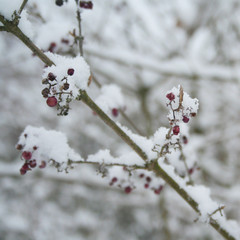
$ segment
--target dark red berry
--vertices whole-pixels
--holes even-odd
[[[186,144],[188,143],[188,140],[186,136],[183,136],[182,140],[183,138],[183,143]]]
[[[67,39],[62,38],[61,41],[61,42],[65,44],[69,44],[69,40]]]
[[[175,99],[175,95],[173,93],[169,93],[165,96],[171,101]]]
[[[22,153],[22,157],[26,160],[30,160],[32,156],[32,153],[27,151],[25,151]]]
[[[185,116],[184,115],[182,120],[184,123],[188,123],[189,122],[189,118]]]
[[[27,138],[27,134],[24,134],[24,137]]]
[[[87,9],[92,9],[93,7],[93,3],[90,1],[80,1],[80,7]]]
[[[74,74],[74,70],[75,69],[71,68],[69,70],[68,68],[67,74],[71,76]]]
[[[50,72],[48,75],[48,79],[51,81],[55,80],[56,78],[56,76],[52,73]]]
[[[180,127],[177,125],[173,127],[173,133],[174,135],[178,135],[180,131]]]
[[[39,147],[35,146],[34,145],[33,150],[37,150],[38,148]]]
[[[34,160],[29,161],[29,165],[31,168],[35,168],[37,165],[35,158]]]
[[[53,96],[51,97],[49,97],[46,102],[49,107],[55,107],[57,104],[57,99]]]
[[[141,178],[143,178],[145,176],[142,172],[139,176]]]
[[[48,50],[48,51],[53,52],[56,47],[56,43],[54,42],[52,42],[49,47]]]
[[[151,182],[152,178],[151,180],[151,177],[147,176],[146,179],[147,182]]]
[[[21,168],[20,170],[20,174],[23,175],[25,175],[27,171]]]
[[[149,188],[149,184],[147,182],[144,186],[144,188]]]
[[[117,117],[119,113],[118,109],[117,108],[113,108],[112,111],[112,115],[115,117]]]
[[[28,163],[24,163],[21,169],[25,170],[26,171],[30,170]]]
[[[69,84],[68,83],[64,83],[63,88],[65,90],[69,89]]]
[[[41,169],[46,167],[46,161],[41,161],[41,165],[40,163],[39,168],[41,168]]]
[[[190,113],[191,117],[195,117],[196,115],[196,113],[191,113],[191,115]]]
[[[113,177],[112,180],[113,184],[114,183],[118,181],[117,177]]]
[[[55,2],[57,6],[62,6],[63,4],[63,0],[56,0]]]
[[[22,150],[23,146],[20,144],[19,143],[16,147],[17,150]]]
[[[125,191],[124,189],[125,193],[129,194],[132,190],[133,189],[129,186],[125,187]]]
[[[188,168],[188,172],[190,175],[193,174],[194,170],[194,168],[190,168],[189,170]]]
[[[163,188],[162,184],[159,188],[154,190],[154,193],[158,195],[159,194],[160,194]]]

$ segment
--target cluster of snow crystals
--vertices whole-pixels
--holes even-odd
[[[47,102],[48,106],[53,107],[57,106],[57,109],[60,110],[59,115],[67,115],[69,108],[69,103],[79,95],[79,90],[87,90],[90,77],[90,69],[88,65],[82,57],[78,56],[74,58],[69,58],[48,52],[47,55],[54,63],[56,65],[53,65],[44,69],[43,78],[43,83],[46,87],[42,91],[43,98],[47,98]]]
[[[134,133],[132,133],[132,131],[126,127],[121,125],[118,121],[116,124],[139,146],[147,155],[148,159],[152,159],[156,157],[156,155],[152,150],[153,146],[153,142],[152,139],[147,139],[147,138]]]
[[[178,88],[175,87],[171,90],[167,92],[166,97],[166,102],[168,109],[169,107],[169,112],[167,116],[171,125],[173,125],[173,134],[177,136],[180,131],[179,123],[188,123],[191,118],[196,116],[198,110],[199,104],[198,99],[194,98],[193,100],[186,92],[184,92],[181,86],[178,86]]]
[[[124,110],[125,106],[124,102],[124,98],[122,94],[121,90],[117,85],[111,84],[109,85],[105,85],[101,87],[101,93],[97,98],[95,101],[103,111],[110,115],[110,112],[112,116],[117,117],[119,109],[120,109]]]
[[[11,20],[12,20],[12,18],[14,11],[18,11],[19,10],[21,5],[23,1],[21,0],[10,0],[12,1],[6,0],[0,0],[0,14],[4,16],[6,19]]]
[[[16,148],[22,152],[22,158],[25,162],[20,171],[22,175],[33,168],[37,166],[40,168],[45,168],[48,162],[52,162],[50,161],[61,163],[59,166],[64,168],[63,163],[69,161],[67,159],[78,160],[82,158],[72,150],[68,145],[66,136],[63,133],[52,130],[47,130],[41,127],[39,128],[31,126],[27,126],[23,132],[20,136]]]

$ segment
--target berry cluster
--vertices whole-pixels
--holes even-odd
[[[92,1],[80,1],[80,4],[79,4],[81,8],[90,9],[94,8],[93,7],[93,5]]]
[[[132,170],[128,169],[125,167],[124,166],[123,171],[130,173],[129,174],[128,178],[124,178],[123,175],[120,177],[119,178],[115,176],[111,178],[111,180],[109,183],[110,186],[116,186],[123,189],[126,194],[127,194],[131,193],[134,189],[142,186],[144,189],[148,189],[152,191],[156,194],[160,194],[163,188],[163,184],[156,183],[150,176],[146,175],[143,173],[139,173],[133,174]],[[136,185],[132,182],[134,181],[139,182],[139,178],[144,181],[143,184],[144,185]]]
[[[173,127],[172,128],[172,134],[177,136],[180,132],[180,128],[179,123],[183,122],[184,123],[188,123],[191,117],[195,117],[196,116],[196,112],[198,108],[198,100],[196,99],[192,99],[187,95],[189,94],[184,93],[182,88],[180,85],[178,89],[175,88],[170,92],[166,95],[167,101],[167,105],[170,109],[170,113],[168,114],[168,118],[170,123]]]
[[[51,72],[48,73],[47,78],[43,79],[42,82],[45,85],[49,85],[42,90],[42,94],[44,98],[47,98],[46,102],[49,107],[53,107],[57,106],[57,110],[60,110],[59,115],[67,115],[70,108],[69,105],[73,98],[72,91],[69,91],[70,85],[68,81],[68,76],[72,76],[74,74],[74,70],[73,68],[69,68],[66,75],[60,81],[58,80],[56,75],[55,75]]]
[[[36,159],[32,159],[33,152],[37,150],[39,148],[36,146],[34,146],[31,153],[31,151],[23,151],[21,157],[25,162],[24,163],[20,169],[20,174],[22,175],[26,175],[24,174],[28,173],[26,172],[31,170],[37,166],[37,162]],[[38,167],[41,169],[46,167],[46,161],[41,161],[41,163]],[[16,149],[21,150],[23,150],[23,146],[20,144],[19,143],[16,147]]]

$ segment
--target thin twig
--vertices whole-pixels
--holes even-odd
[[[78,39],[79,47],[80,55],[83,56],[83,43],[84,37],[82,36],[81,21],[81,14],[79,9],[78,7],[77,12],[78,27],[79,31]],[[78,2],[77,0],[76,3]]]
[[[18,12],[19,16],[21,14],[24,8],[28,1],[29,0],[23,0],[23,1]]]
[[[102,164],[107,167],[117,166],[128,167],[126,168],[137,169],[146,169],[146,166],[133,165],[129,165],[122,163],[105,163],[103,162]],[[82,164],[97,165],[101,165],[101,163],[100,162],[96,162],[81,160],[76,161],[70,160],[68,160],[68,163],[71,164]]]

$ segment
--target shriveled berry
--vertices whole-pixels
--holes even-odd
[[[26,160],[30,160],[32,157],[32,153],[27,151],[25,151],[22,153],[22,157]]]
[[[184,123],[188,123],[189,122],[189,118],[185,116],[184,115],[182,120]]]
[[[124,190],[125,192],[125,193],[129,194],[132,190],[133,189],[129,186],[127,186],[127,188],[126,186]]]
[[[174,135],[178,135],[180,131],[180,127],[177,125],[173,127],[173,133]]]
[[[30,170],[28,163],[24,163],[21,169],[25,170],[26,171]]]
[[[37,165],[37,163],[35,159],[30,161],[29,160],[29,165],[31,168],[35,168]]]
[[[113,177],[112,180],[113,184],[114,183],[118,181],[117,177]]]
[[[80,1],[80,7],[87,9],[92,9],[93,7],[93,3],[90,1]]]
[[[23,146],[20,144],[19,143],[16,147],[17,150],[22,150]]]
[[[49,47],[48,50],[48,51],[53,52],[56,47],[56,43],[54,42],[52,42]]]
[[[171,92],[172,93],[169,93],[165,96],[171,101],[175,99],[175,95]]]
[[[147,182],[151,182],[152,178],[151,180],[151,177],[147,176],[146,179]]]
[[[186,144],[188,143],[188,138],[186,136],[183,136],[182,140],[183,138],[183,143]]]
[[[65,90],[69,89],[69,84],[68,83],[64,83],[63,88]]]
[[[61,42],[65,44],[69,44],[69,40],[67,39],[62,38],[61,41]]]
[[[56,0],[55,2],[57,6],[62,6],[63,4],[63,0]]]
[[[49,93],[50,93],[50,90],[48,88],[44,88],[41,93],[42,93],[43,97],[46,98],[47,98]]]
[[[118,109],[117,108],[113,108],[112,111],[112,115],[115,117],[117,117],[119,113]]]
[[[41,161],[41,165],[40,163],[39,168],[41,168],[41,169],[46,167],[46,161]]]
[[[48,80],[49,79],[45,78],[42,80],[42,84],[48,84]]]
[[[46,102],[49,107],[55,107],[57,105],[57,101],[56,97],[52,96],[53,97],[49,97]]]
[[[48,75],[48,79],[51,81],[55,80],[56,78],[56,77],[51,71]]]
[[[20,174],[23,175],[25,175],[27,171],[21,168],[20,170]]]
[[[190,117],[195,117],[196,116],[196,112],[195,114],[194,112],[190,114],[192,116]]]
[[[67,72],[68,75],[72,76],[74,73],[74,69],[73,68],[69,68]]]
[[[33,150],[37,150],[39,148],[37,146],[33,146]]]

